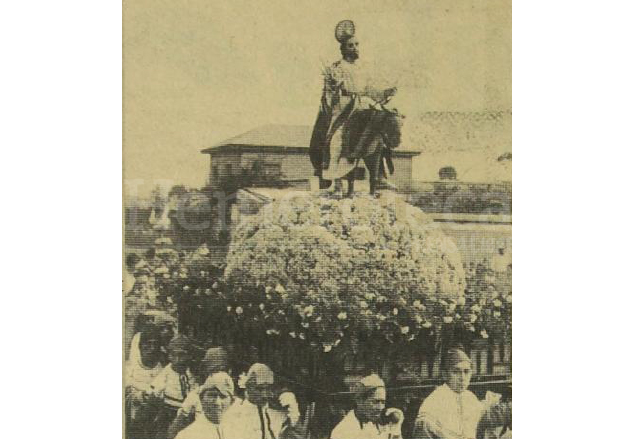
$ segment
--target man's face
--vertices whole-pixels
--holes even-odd
[[[458,393],[462,392],[468,389],[472,375],[472,371],[471,364],[465,361],[456,364],[449,369],[446,374],[447,383],[450,388],[454,391]]]
[[[365,418],[366,421],[378,421],[382,414],[386,403],[386,389],[381,387],[374,390],[376,391],[368,397],[357,402],[357,408],[360,415]]]
[[[271,399],[272,395],[272,383],[267,382],[263,383],[258,383],[252,380],[247,383],[247,393],[249,401],[254,404],[258,406],[263,406]]]
[[[344,43],[343,50],[343,57],[349,60],[353,61],[359,58],[359,43],[355,36],[350,38]]]
[[[140,352],[142,363],[148,366],[152,366],[156,361],[159,350],[159,338],[151,337],[140,342]]]
[[[190,355],[188,351],[180,348],[181,349],[171,349],[168,354],[170,363],[171,363],[173,370],[179,373],[184,373],[187,369],[191,359]]]
[[[232,399],[228,394],[222,394],[218,389],[214,388],[212,389],[208,389],[199,394],[203,412],[209,421],[215,424],[219,424],[223,414],[231,405]]]

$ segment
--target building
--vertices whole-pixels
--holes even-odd
[[[309,157],[309,145],[313,127],[309,126],[287,125],[265,125],[224,141],[212,147],[204,149],[201,153],[210,154],[210,167],[209,182],[212,188],[218,188],[225,177],[239,175],[245,170],[256,170],[266,177],[292,183],[307,182],[313,175],[313,169]],[[394,175],[390,176],[390,182],[400,190],[408,189],[412,180],[412,158],[421,152],[401,146],[393,151]]]

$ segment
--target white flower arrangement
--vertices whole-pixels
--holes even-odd
[[[282,334],[295,333],[301,339],[301,330],[308,331],[317,346],[335,346],[334,342],[339,339],[338,332],[348,328],[395,331],[398,336],[414,339],[416,329],[430,327],[440,311],[439,300],[448,307],[464,301],[465,277],[460,255],[455,245],[418,209],[398,198],[357,196],[353,199],[335,199],[304,193],[296,193],[292,196],[268,204],[257,214],[247,218],[236,228],[230,244],[224,276],[226,283],[242,286],[235,293],[238,302],[247,301],[257,289],[265,293],[258,300],[277,303],[284,312],[282,316],[266,313],[271,322],[280,322]],[[288,316],[297,314],[301,321],[292,327]]]

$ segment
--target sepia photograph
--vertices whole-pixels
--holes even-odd
[[[129,0],[123,2],[123,281],[122,285],[123,433],[125,439],[490,439],[512,437],[512,13],[510,0],[293,1]]]

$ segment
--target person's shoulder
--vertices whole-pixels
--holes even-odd
[[[339,60],[334,62],[329,66],[325,69],[326,73],[330,75],[340,74],[343,70],[343,60]]]
[[[197,434],[198,428],[198,422],[194,422],[189,425],[180,431],[179,432],[175,437],[175,439],[199,439],[200,436]]]
[[[476,395],[471,391],[470,390],[466,390],[462,393],[464,393],[464,397],[471,401],[473,403],[480,403],[480,401]]]
[[[354,421],[356,421],[353,410],[349,411],[345,417],[334,427],[330,436],[330,439],[337,439],[346,438],[352,435],[352,428],[354,424]]]
[[[428,408],[434,405],[438,405],[440,398],[446,394],[445,389],[443,385],[436,387],[423,401],[420,407],[419,412],[423,412],[428,410]]]

